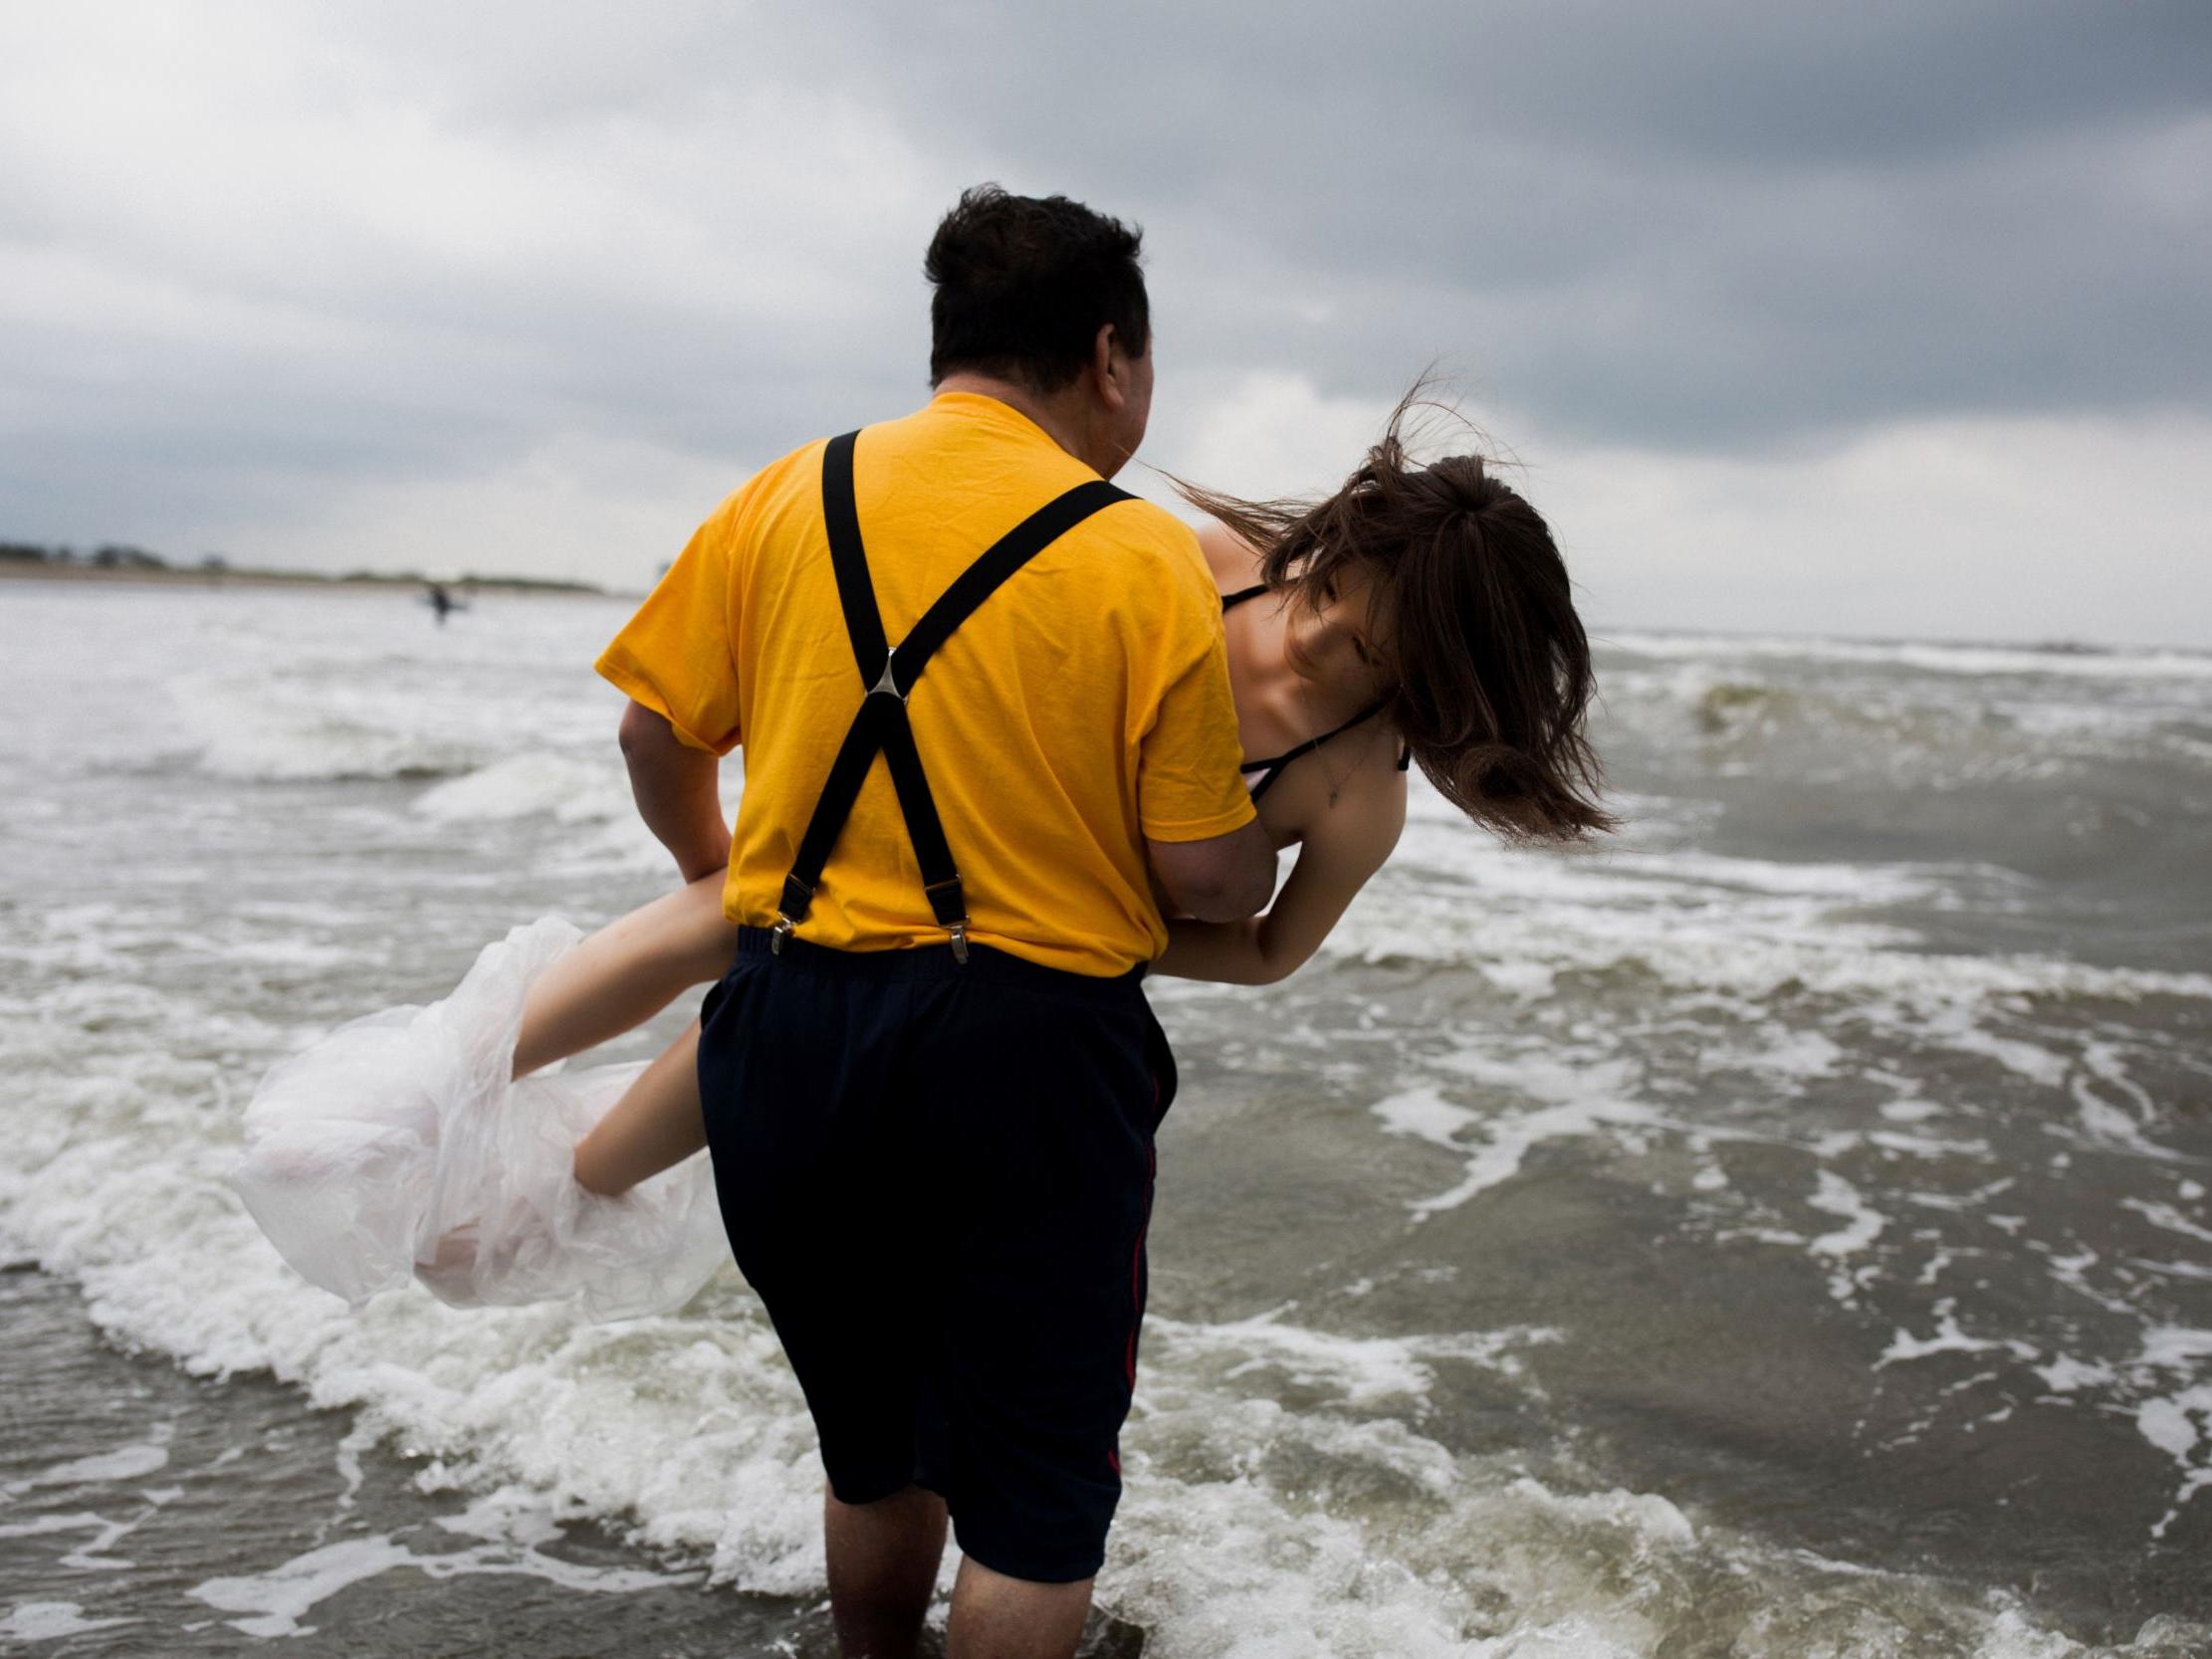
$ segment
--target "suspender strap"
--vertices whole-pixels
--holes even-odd
[[[858,524],[853,469],[856,432],[833,438],[826,446],[822,463],[822,502],[830,554],[847,632],[865,686],[873,686],[888,656],[888,647],[872,587]]]
[[[956,949],[965,960],[967,909],[964,885],[945,835],[909,719],[906,702],[935,652],[1003,582],[1052,542],[1103,508],[1129,496],[1101,479],[1078,485],[1030,515],[964,570],[895,649],[888,645],[872,586],[858,522],[853,478],[854,432],[831,440],[824,452],[822,479],[824,518],[841,609],[865,695],[836,756],[783,887],[775,933],[778,942],[803,918],[878,751],[884,755],[935,920],[952,933]]]

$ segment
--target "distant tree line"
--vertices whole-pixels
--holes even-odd
[[[0,540],[0,559],[21,562],[46,562],[114,569],[167,570],[173,568],[166,559],[143,548],[128,544],[109,543],[83,553],[68,545],[48,545]],[[202,568],[219,569],[226,567],[227,561],[219,554],[209,554],[203,561]]]
[[[339,573],[234,566],[224,553],[208,552],[194,565],[177,565],[155,552],[133,545],[108,542],[86,552],[65,544],[51,545],[0,539],[0,563],[44,563],[82,568],[221,576],[225,574],[306,582],[371,583],[399,586],[425,586],[434,579],[418,571],[399,572],[360,570]],[[571,580],[465,573],[456,578],[439,578],[452,587],[521,591],[561,591],[597,593],[605,590],[597,584]]]

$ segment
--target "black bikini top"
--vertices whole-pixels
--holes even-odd
[[[1336,737],[1384,712],[1388,703],[1378,702],[1349,721],[1330,730],[1309,738],[1277,756],[1261,759],[1246,759],[1240,762],[1240,771],[1248,776],[1257,772],[1257,780],[1250,783],[1250,795],[1256,802],[1291,763]],[[1223,612],[1270,591],[1263,583],[1221,596]],[[1402,747],[1398,764],[1401,771],[1409,768],[1411,760],[1410,747]]]

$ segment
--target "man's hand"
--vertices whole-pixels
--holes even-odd
[[[623,714],[618,736],[637,808],[646,826],[673,856],[686,884],[726,867],[731,853],[731,833],[719,801],[719,756],[679,740],[666,719],[633,700]]]

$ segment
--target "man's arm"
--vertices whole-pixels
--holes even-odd
[[[1326,811],[1305,828],[1292,872],[1264,916],[1221,925],[1205,921],[1170,921],[1170,946],[1153,965],[1155,972],[1189,978],[1247,984],[1270,984],[1285,978],[1315,953],[1358,893],[1388,859],[1399,839],[1404,823],[1404,782],[1394,769],[1369,768],[1368,787],[1347,799],[1344,808]]]
[[[1145,845],[1152,872],[1169,901],[1185,915],[1210,923],[1229,923],[1252,917],[1266,906],[1273,892],[1276,870],[1276,853],[1256,818],[1226,834],[1194,841],[1161,841],[1148,838]]]
[[[731,832],[719,801],[719,756],[681,741],[666,719],[633,699],[624,711],[618,734],[637,808],[646,826],[673,856],[687,884],[726,866],[731,856]]]

